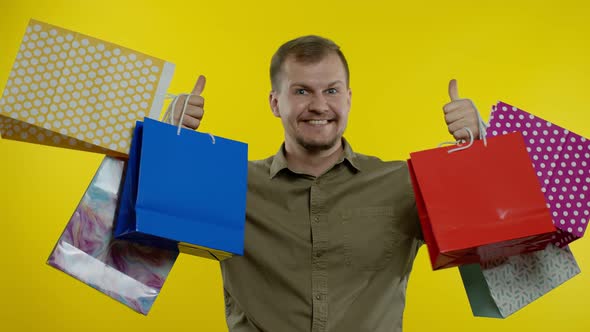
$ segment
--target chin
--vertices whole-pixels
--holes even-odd
[[[317,152],[328,150],[332,148],[336,145],[340,138],[337,137],[331,140],[318,141],[301,139],[301,138],[297,139],[298,143],[308,151]]]

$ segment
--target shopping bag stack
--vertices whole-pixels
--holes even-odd
[[[583,137],[510,105],[500,102],[492,110],[485,140],[479,140],[468,146],[464,144],[462,148],[447,147],[412,153],[409,163],[420,220],[433,269],[438,269],[458,266],[474,316],[505,318],[581,272],[567,244],[583,236],[590,215],[590,198],[587,193],[590,182],[590,142]]]
[[[492,109],[487,135],[492,137],[517,132],[522,134],[525,140],[526,149],[538,179],[556,231],[552,236],[552,244],[542,251],[479,264],[459,267],[468,298],[474,315],[488,317],[505,318],[581,272],[573,255],[567,245],[583,236],[590,216],[590,201],[588,188],[590,184],[590,142],[585,138],[550,122],[500,101]]]
[[[98,153],[106,155],[48,259],[48,264],[67,273],[143,314],[148,313],[180,251],[219,260],[243,253],[247,167],[247,144],[188,130],[172,124],[157,121],[174,71],[171,63],[95,38],[31,19],[27,28],[0,102],[0,133],[2,138]],[[179,178],[183,170],[196,176]]]

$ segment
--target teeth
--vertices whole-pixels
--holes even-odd
[[[328,120],[308,120],[308,124],[309,123],[313,125],[324,125],[328,123]]]

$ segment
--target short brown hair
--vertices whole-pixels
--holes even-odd
[[[283,64],[287,58],[293,56],[297,62],[308,63],[314,63],[320,61],[326,56],[333,53],[337,54],[341,60],[345,69],[347,86],[348,86],[350,77],[348,63],[339,46],[329,39],[314,35],[307,35],[291,40],[281,45],[271,59],[270,74],[272,89],[275,90],[279,87],[279,76]]]

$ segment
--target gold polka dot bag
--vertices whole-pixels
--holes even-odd
[[[174,70],[174,64],[95,38],[31,19],[27,28],[15,60],[0,102],[0,131],[2,138],[54,146],[102,153],[114,156],[127,156],[130,146],[131,138],[136,121],[148,117],[157,119]]]

